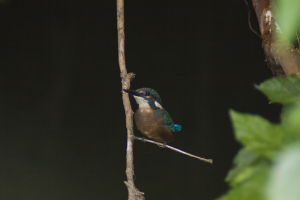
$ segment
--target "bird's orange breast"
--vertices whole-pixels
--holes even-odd
[[[171,142],[173,139],[173,135],[172,131],[164,127],[164,120],[163,116],[157,116],[156,111],[152,109],[148,108],[150,109],[139,109],[135,112],[134,116],[136,124],[137,127],[139,131],[147,137],[154,140],[161,142]]]

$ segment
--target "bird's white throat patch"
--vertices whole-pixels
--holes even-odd
[[[150,108],[150,104],[149,106],[148,101],[143,98],[138,96],[134,96],[134,97],[136,101],[138,105],[139,103],[139,107]],[[156,101],[154,101],[156,107],[157,107],[161,109],[164,108]]]
[[[139,107],[149,107],[150,108],[149,104],[148,104],[147,100],[146,100],[143,98],[138,96],[134,96],[134,97],[136,101],[138,105],[139,103]]]

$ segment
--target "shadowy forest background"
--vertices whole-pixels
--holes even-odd
[[[0,199],[39,200],[63,199],[67,200],[96,199],[125,199],[127,195],[125,171],[126,135],[124,111],[121,98],[120,74],[118,65],[116,15],[115,1],[77,0],[68,1],[8,0],[0,3],[0,42],[1,58],[0,88],[1,92],[0,105],[0,126],[1,130],[0,157]],[[140,1],[125,1],[126,60],[128,71],[136,73],[131,88],[150,87],[158,91],[161,96],[163,104],[175,122],[183,126],[183,130],[177,134],[171,145],[197,155],[214,160],[214,164],[208,164],[157,146],[136,141],[134,147],[136,186],[145,193],[146,199],[170,199],[174,200],[189,199],[214,199],[226,192],[228,187],[224,180],[232,164],[232,160],[240,146],[235,140],[228,113],[229,108],[243,112],[256,113],[273,122],[279,122],[280,105],[268,103],[268,99],[253,86],[273,76],[266,64],[261,39],[250,30],[248,23],[248,9],[243,1],[221,0],[187,1],[173,0]],[[255,11],[251,10],[251,23],[254,29],[259,32]],[[142,136],[136,130],[135,135]],[[137,109],[134,102],[133,109]]]

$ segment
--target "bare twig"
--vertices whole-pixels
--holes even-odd
[[[252,32],[256,34],[257,36],[261,38],[261,36],[253,29],[251,25],[250,18],[251,11],[248,3],[247,0],[244,0],[245,3],[248,9],[248,23],[250,28]]]
[[[172,150],[183,154],[189,156],[212,164],[213,162],[213,160],[212,159],[208,159],[197,156],[194,155],[181,150],[171,146],[167,145],[164,143],[157,142],[152,140],[147,139],[134,136],[134,138],[141,141],[155,144],[159,146],[160,147],[164,148],[168,148]]]
[[[127,181],[124,182],[127,187],[128,191],[128,200],[140,200],[144,199],[143,193],[136,188],[134,184],[134,176],[133,153],[133,144],[134,140],[133,125],[133,113],[129,99],[128,93],[122,92],[122,96],[126,117],[127,138],[126,161],[126,171]],[[130,89],[130,80],[135,77],[133,73],[127,73],[125,62],[125,44],[124,21],[124,0],[117,0],[117,19],[118,41],[118,49],[119,65],[121,74],[122,82],[122,89]]]

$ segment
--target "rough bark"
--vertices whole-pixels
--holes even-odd
[[[274,76],[296,74],[300,77],[300,53],[299,49],[296,49],[292,43],[285,37],[280,28],[276,20],[277,17],[280,17],[280,13],[274,0],[252,0],[253,6],[256,13],[259,24],[261,35],[262,41],[262,45],[268,65],[272,72]]]

